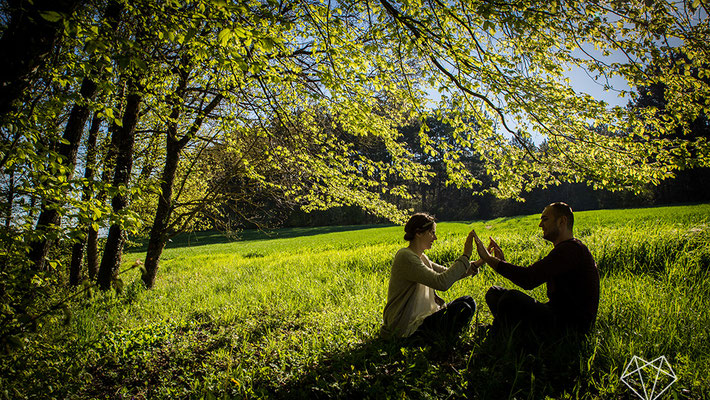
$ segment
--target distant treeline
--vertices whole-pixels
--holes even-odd
[[[645,192],[638,194],[627,192],[614,192],[603,190],[595,190],[584,184],[572,183],[564,183],[558,186],[535,190],[523,196],[526,201],[522,202],[506,199],[498,199],[489,194],[473,195],[471,190],[461,190],[454,187],[439,189],[435,183],[423,188],[418,201],[410,206],[416,211],[424,211],[434,214],[438,220],[451,221],[482,220],[508,216],[532,214],[541,212],[545,205],[555,201],[564,201],[571,205],[575,211],[603,209],[642,207],[688,203],[710,202],[710,168],[680,171],[676,178],[665,181],[658,186],[648,188]],[[306,213],[299,210],[292,211],[285,223],[286,226],[307,226],[352,225],[384,222],[365,213],[357,207],[350,206]]]

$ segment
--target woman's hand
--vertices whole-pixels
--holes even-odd
[[[479,259],[470,263],[469,267],[463,277],[476,276],[479,271],[479,266],[480,266],[484,264],[483,260]]]
[[[491,257],[490,253],[487,250],[480,239],[475,232],[473,229],[469,235],[470,238],[472,234],[473,236],[474,241],[475,240],[477,252],[480,258],[487,262],[487,259]]]
[[[467,256],[470,259],[472,255],[473,249],[473,242],[475,234],[474,230],[470,231],[465,241],[464,246],[464,250],[463,254]]]

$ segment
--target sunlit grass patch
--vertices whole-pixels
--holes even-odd
[[[498,398],[622,398],[631,394],[619,379],[625,366],[634,355],[648,360],[664,354],[680,379],[670,388],[670,396],[701,398],[710,396],[710,318],[706,310],[710,300],[710,205],[576,213],[575,231],[594,254],[601,270],[601,300],[597,325],[587,341],[576,347],[515,348],[509,340],[489,338],[484,326],[492,321],[483,297],[489,285],[513,286],[485,266],[477,276],[458,282],[441,296],[449,300],[469,294],[479,303],[475,324],[451,353],[381,340],[378,335],[392,256],[404,244],[401,227],[371,227],[349,231],[337,229],[310,235],[306,229],[270,238],[254,235],[251,240],[231,241],[214,237],[166,249],[155,290],[143,290],[137,270],[129,272],[122,292],[95,293],[72,304],[70,320],[60,315],[45,319],[37,331],[24,336],[24,347],[2,356],[0,386],[10,398],[38,397],[45,398],[210,398],[329,398],[333,397]],[[537,215],[488,221],[439,223],[437,230],[438,240],[428,254],[432,260],[446,265],[459,257],[465,235],[473,226],[482,238],[493,237],[504,249],[509,261],[526,265],[548,253],[552,246],[540,238]],[[544,286],[527,293],[543,301],[546,297]],[[126,255],[126,263],[143,257],[141,252]]]

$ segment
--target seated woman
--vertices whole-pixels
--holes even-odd
[[[399,337],[421,338],[425,340],[440,339],[450,340],[456,338],[468,326],[475,311],[476,304],[470,296],[463,296],[447,304],[437,296],[435,290],[447,291],[457,280],[477,274],[479,266],[483,264],[482,260],[469,262],[473,249],[473,231],[466,237],[463,253],[449,269],[433,262],[422,252],[430,248],[436,239],[436,224],[432,216],[422,213],[412,215],[405,227],[404,239],[409,241],[409,246],[399,250],[393,260],[388,290],[388,300],[383,312],[384,324],[381,330],[381,335],[386,338]]]

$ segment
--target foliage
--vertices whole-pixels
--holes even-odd
[[[394,4],[382,1],[400,35],[409,38],[407,50],[422,62],[421,68],[430,78],[430,86],[441,91],[441,109],[448,110],[447,121],[458,128],[456,138],[481,154],[494,181],[493,192],[502,196],[511,196],[534,187],[562,181],[583,182],[610,189],[638,188],[645,182],[657,182],[670,176],[688,147],[697,147],[699,156],[695,161],[699,166],[707,163],[707,141],[661,140],[653,136],[659,132],[671,132],[679,125],[688,126],[682,113],[707,114],[705,99],[687,105],[689,109],[681,112],[679,102],[669,118],[662,118],[651,110],[640,120],[627,110],[617,107],[609,110],[604,103],[572,90],[565,75],[570,67],[578,66],[601,77],[625,76],[631,88],[657,81],[670,81],[668,97],[683,98],[683,93],[694,92],[701,100],[709,87],[701,80],[686,78],[684,65],[670,68],[664,57],[670,43],[681,42],[680,47],[693,53],[692,66],[701,70],[707,68],[704,33],[707,29],[707,10],[685,2],[640,1],[636,2],[518,2],[488,3],[402,2]],[[546,139],[552,147],[540,153],[526,144],[534,132]],[[602,59],[613,52],[623,54],[627,62],[607,64]],[[612,135],[602,134],[588,128],[589,122],[608,126]],[[664,64],[660,74],[649,74],[643,66]],[[514,145],[507,139],[511,136],[516,139]],[[435,149],[444,153],[448,148]],[[463,121],[464,117],[475,125]]]
[[[537,3],[520,1],[491,4],[476,2],[340,2],[336,5],[307,1],[247,1],[225,2],[204,0],[182,4],[143,2],[125,3],[120,31],[108,36],[101,28],[101,2],[81,9],[63,21],[66,33],[56,58],[33,87],[39,103],[17,116],[39,124],[19,129],[39,159],[46,150],[32,148],[30,137],[35,131],[54,132],[61,123],[61,106],[77,101],[80,78],[91,76],[98,82],[103,95],[91,106],[111,122],[120,123],[121,104],[120,91],[129,76],[140,76],[146,104],[141,120],[139,150],[152,148],[136,178],[154,179],[162,141],[154,138],[174,123],[190,139],[201,136],[186,133],[200,103],[220,93],[227,101],[209,118],[208,131],[218,125],[237,153],[246,152],[236,135],[250,136],[258,132],[268,143],[268,158],[276,168],[301,172],[286,193],[310,210],[351,203],[395,221],[404,214],[392,207],[389,199],[407,196],[406,187],[390,185],[397,177],[420,182],[429,175],[401,145],[401,135],[393,128],[412,119],[437,114],[454,128],[442,141],[424,127],[419,136],[423,153],[443,158],[445,182],[507,197],[561,181],[587,182],[599,188],[639,190],[645,183],[667,179],[676,168],[707,165],[707,142],[683,137],[663,141],[656,133],[686,127],[690,116],[706,115],[706,37],[707,21],[703,3],[644,1],[630,3],[608,2]],[[667,87],[669,106],[662,113],[650,106],[641,118],[622,108],[609,109],[582,93],[575,93],[564,80],[567,67],[577,66],[603,77],[624,76],[633,87],[659,82]],[[374,137],[382,141],[391,157],[389,162],[376,161],[353,149],[338,133]],[[484,187],[462,159],[466,152],[478,153],[492,181]],[[245,173],[263,185],[281,185],[246,164]],[[189,74],[188,95],[175,99],[179,74]],[[667,63],[670,42],[688,56],[683,62]],[[605,65],[599,60],[611,52],[626,54],[628,62]],[[442,98],[433,111],[427,106],[426,91],[438,91]],[[529,144],[533,133],[547,139],[549,147],[542,151]],[[34,187],[64,193],[56,182],[34,183]],[[20,163],[26,153],[15,146],[4,152]],[[151,204],[155,191],[137,191],[138,201]],[[587,129],[590,122],[606,126],[610,134]],[[693,93],[693,101],[680,103],[681,93]],[[50,192],[44,191],[29,196],[47,201]],[[45,171],[34,162],[26,164],[29,171]],[[171,110],[179,110],[177,121],[170,121]]]
[[[576,212],[575,232],[590,248],[600,267],[602,295],[597,325],[580,349],[570,344],[540,348],[519,348],[504,340],[490,338],[483,327],[492,321],[482,296],[490,284],[510,284],[485,267],[477,276],[458,283],[442,295],[449,300],[467,293],[480,304],[475,323],[452,353],[378,339],[392,254],[403,245],[400,226],[281,229],[270,234],[244,231],[244,241],[234,242],[213,234],[194,234],[178,239],[164,251],[163,272],[155,289],[143,290],[138,271],[130,272],[123,292],[94,293],[71,304],[71,318],[60,315],[44,320],[35,333],[23,337],[21,346],[1,356],[0,382],[8,397],[79,398],[128,397],[173,398],[268,397],[287,398],[369,397],[462,398],[617,398],[631,395],[618,378],[633,354],[648,360],[664,354],[680,379],[670,388],[670,396],[701,399],[710,395],[709,315],[704,311],[710,294],[710,264],[709,231],[710,205],[678,207]],[[550,246],[539,237],[538,215],[467,223],[439,223],[438,240],[428,253],[436,262],[451,262],[459,255],[465,233],[473,226],[481,235],[495,237],[513,262],[526,264],[549,252]],[[542,300],[544,287],[529,292]]]

